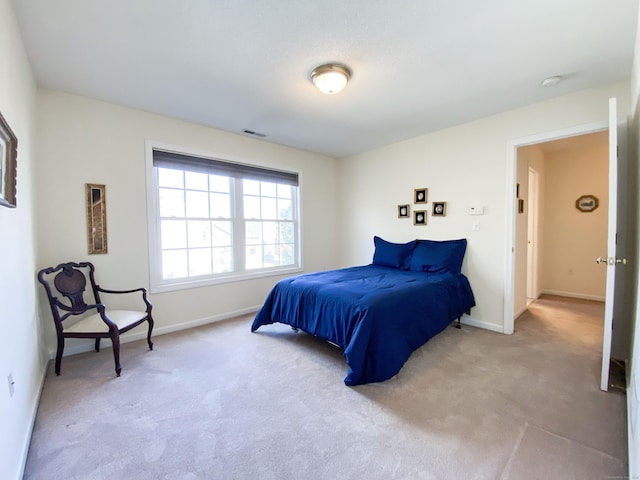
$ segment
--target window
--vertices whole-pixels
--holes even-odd
[[[149,210],[151,277],[151,290],[157,292],[272,274],[277,274],[300,268],[298,189],[298,174],[255,166],[152,149],[148,188],[150,192]]]

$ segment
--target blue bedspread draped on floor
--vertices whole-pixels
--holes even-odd
[[[260,326],[276,322],[290,325],[343,347],[349,370],[344,382],[349,386],[386,380],[398,373],[413,351],[418,348],[476,304],[467,278],[462,274],[414,272],[373,265],[307,274],[283,279],[275,285],[252,324],[252,331],[256,331]]]

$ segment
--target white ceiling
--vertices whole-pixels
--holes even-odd
[[[267,141],[341,157],[579,90],[630,79],[637,20],[638,0],[162,0],[12,0],[38,85],[175,117],[239,133],[246,129],[266,134]],[[329,97],[317,91],[307,76],[316,65],[327,62],[342,62],[353,70],[352,80],[343,92]],[[540,80],[551,75],[565,75],[565,80],[553,88],[543,88]]]

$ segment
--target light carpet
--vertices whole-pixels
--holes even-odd
[[[626,402],[624,394],[599,391],[603,307],[601,303],[546,297],[534,303],[516,322],[516,333],[509,336],[467,326],[460,330],[450,327],[415,352],[397,376],[389,381],[350,388],[342,383],[348,369],[339,348],[281,325],[264,326],[256,333],[250,333],[251,317],[244,317],[155,338],[155,351],[148,351],[142,341],[122,345],[122,377],[115,378],[111,349],[63,358],[60,378],[49,371],[44,385],[25,471],[26,479],[450,479],[600,479],[627,475]]]

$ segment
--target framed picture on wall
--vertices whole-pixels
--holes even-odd
[[[583,195],[577,199],[575,204],[576,208],[582,212],[591,212],[598,208],[599,204],[599,199],[593,195]]]
[[[432,216],[446,216],[446,202],[433,202],[432,209]]]
[[[404,204],[402,205],[398,205],[398,218],[409,218],[410,216],[410,205],[408,204]]]
[[[16,194],[17,170],[17,138],[2,115],[0,113],[0,205],[12,208],[17,207]]]
[[[425,210],[420,210],[418,211],[414,211],[414,225],[426,225],[427,223],[427,211]]]
[[[419,188],[414,190],[414,203],[416,204],[427,203],[427,197],[428,189],[426,188]]]
[[[85,188],[86,200],[87,225],[88,243],[88,254],[104,254],[108,253],[107,236],[106,205],[106,186],[103,184],[86,184]]]

